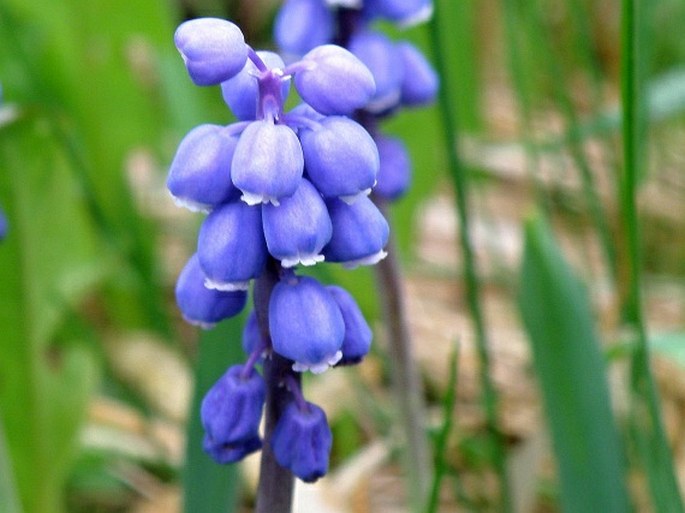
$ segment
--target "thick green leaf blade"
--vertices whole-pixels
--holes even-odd
[[[203,332],[199,345],[199,356],[196,363],[195,382],[195,390],[187,433],[186,460],[183,473],[184,504],[183,511],[187,513],[231,513],[236,511],[239,494],[239,474],[236,465],[223,466],[216,463],[202,450],[202,439],[205,434],[200,421],[199,410],[202,399],[208,390],[230,365],[239,361],[243,356],[241,346],[242,316],[225,321],[210,331]]]
[[[621,446],[612,414],[603,360],[595,330],[588,297],[579,279],[574,275],[557,246],[545,221],[540,216],[533,216],[526,224],[525,245],[520,294],[520,306],[525,326],[532,344],[535,367],[542,391],[547,419],[551,433],[560,476],[562,508],[567,513],[579,512],[623,513],[630,510],[622,463]]]

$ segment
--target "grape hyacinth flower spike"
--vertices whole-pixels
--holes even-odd
[[[248,360],[243,364],[231,366],[205,396],[200,412],[205,434],[203,449],[219,463],[233,463],[262,448],[262,462],[257,512],[289,511],[287,484],[293,475],[311,483],[327,473],[332,440],[324,410],[304,399],[300,385],[301,372],[321,373],[333,366],[357,364],[369,351],[372,333],[353,297],[340,287],[323,285],[311,277],[298,274],[297,267],[315,265],[325,260],[349,266],[374,263],[383,257],[389,226],[368,196],[376,182],[383,162],[373,138],[362,125],[345,116],[366,106],[377,90],[372,72],[348,50],[332,44],[310,47],[301,59],[286,65],[278,54],[251,49],[237,26],[225,20],[203,18],[182,23],[174,38],[192,81],[199,85],[220,85],[223,99],[239,121],[227,125],[203,124],[190,131],[179,145],[167,179],[167,187],[178,204],[207,214],[198,233],[197,249],[180,274],[176,287],[176,301],[186,321],[207,328],[242,311],[249,289],[253,285],[254,310],[248,315],[241,339]],[[298,31],[314,30],[321,41],[328,40],[333,21],[325,15],[318,0],[292,0],[291,7],[328,21],[328,25],[306,28],[301,22]],[[293,85],[305,103],[286,113],[284,104]],[[266,416],[264,433],[259,432],[262,415]],[[303,32],[292,39],[296,45]]]

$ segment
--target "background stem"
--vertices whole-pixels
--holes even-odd
[[[425,410],[421,389],[419,370],[414,357],[406,315],[404,292],[401,281],[400,267],[397,259],[394,241],[391,237],[386,248],[388,256],[374,267],[380,291],[379,297],[382,305],[389,342],[388,353],[391,359],[391,371],[396,401],[400,412],[402,426],[407,446],[403,453],[407,480],[409,484],[410,504],[417,511],[422,508],[432,479],[431,466],[424,428]],[[383,201],[376,198],[376,203],[387,218],[386,208]]]

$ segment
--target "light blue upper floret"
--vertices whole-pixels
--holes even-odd
[[[231,178],[235,186],[243,192],[242,198],[249,206],[267,202],[278,206],[281,199],[292,195],[299,185],[304,169],[304,160],[301,146],[297,136],[289,126],[277,124],[270,120],[259,120],[250,123],[241,135],[234,153],[231,169]]]
[[[332,235],[332,225],[324,202],[316,188],[307,180],[302,178],[296,191],[292,196],[282,199],[279,206],[267,204],[262,206],[262,218],[265,238],[269,252],[273,257],[281,261],[282,267],[292,267],[298,264],[308,266],[324,260],[321,251]]]
[[[325,287],[313,278],[291,274],[277,283],[272,292],[269,305],[269,327],[274,351],[295,362],[293,369],[297,371],[310,370],[315,373],[323,372],[330,366],[334,365],[342,358],[341,348],[344,338],[345,327],[342,314],[335,300]]]
[[[219,290],[247,290],[250,280],[258,277],[263,271],[268,255],[262,227],[261,209],[249,206],[241,201],[224,204],[210,213],[200,228],[197,251],[201,267],[207,278],[205,286]]]
[[[295,56],[300,56],[317,46],[328,43],[334,38],[334,15],[322,0],[286,0],[276,16],[274,27],[274,37],[279,47],[286,52]]]
[[[327,44],[315,48],[306,54],[302,59],[300,69],[295,73],[294,78],[295,85],[303,100],[319,112],[326,115],[348,114],[366,105],[375,92],[375,84],[373,76],[366,66],[348,50],[335,45]]]
[[[183,22],[175,32],[174,39],[175,44],[182,56],[189,74],[194,83],[202,86],[215,85],[227,80],[236,74],[242,69],[247,57],[248,49],[241,31],[236,25],[226,20],[215,18],[199,18]]]
[[[232,183],[229,172],[233,155],[238,139],[227,131],[225,127],[209,124],[203,124],[190,131],[181,142],[171,165],[167,181],[167,187],[177,203],[192,210],[207,211],[219,204],[238,197],[239,191]]]
[[[295,475],[306,482],[313,482],[327,473],[329,463],[329,457],[332,445],[332,435],[324,411],[315,404],[306,402],[303,408],[295,402],[291,402],[282,414],[275,427],[270,442],[276,460],[282,467],[287,468]]]
[[[220,321],[236,315],[242,311],[247,301],[247,292],[241,291],[226,292],[209,289],[204,286],[206,278],[200,267],[198,256],[194,254],[184,267],[177,281],[175,289],[176,300],[185,320],[190,323],[208,330]]]
[[[340,116],[331,116],[326,118],[312,128],[304,128],[299,134],[303,150],[308,177],[324,197],[340,197],[352,201],[358,195],[368,195],[375,183],[379,167],[379,154],[373,139],[363,127],[351,119]]]
[[[423,105],[433,102],[437,93],[439,85],[439,80],[438,75],[422,53],[414,46],[410,43],[405,41],[398,44],[397,48],[400,55],[404,74],[401,87],[401,103],[408,106]]]
[[[384,35],[378,32],[370,30],[363,30],[354,34],[349,43],[348,48],[356,56],[367,66],[373,75],[376,85],[376,92],[364,109],[373,112],[382,112],[399,104],[401,95],[401,86],[404,74],[401,57],[394,42]]]

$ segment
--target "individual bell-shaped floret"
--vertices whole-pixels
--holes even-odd
[[[351,268],[361,265],[371,265],[376,263],[386,256],[384,249],[389,235],[389,226],[382,214],[368,197],[362,197],[353,203],[349,204],[337,199],[328,201],[327,204],[333,225],[333,235],[330,242],[324,249],[324,254],[327,261],[341,263],[345,266]]]
[[[262,228],[261,209],[249,206],[242,202],[238,201],[225,204],[212,211],[202,224],[198,238],[198,254],[200,265],[207,278],[205,285],[211,288],[221,290],[247,290],[250,280],[259,276],[265,267],[268,254]]]
[[[264,379],[254,368],[247,368],[242,365],[234,365],[212,386],[203,399],[200,410],[201,419],[206,435],[204,443],[205,450],[220,463],[229,463],[237,461],[247,454],[261,448],[259,428],[266,391]]]
[[[409,187],[411,178],[411,161],[404,145],[399,139],[379,135],[375,139],[380,158],[380,167],[374,192],[376,196],[389,200],[394,200],[402,196]]]
[[[233,154],[238,139],[228,133],[226,127],[204,123],[190,131],[181,142],[171,165],[167,181],[167,186],[177,204],[195,211],[208,211],[215,206],[238,197],[239,191],[233,184],[230,178],[230,171]]]
[[[330,366],[334,365],[342,358],[341,348],[344,337],[344,321],[339,308],[332,295],[314,278],[290,274],[277,283],[272,292],[269,305],[269,327],[274,351],[284,357],[294,361],[293,369],[300,372],[310,370],[315,373],[323,372]]]
[[[357,33],[352,37],[348,46],[349,50],[367,66],[373,75],[376,85],[376,92],[364,108],[373,113],[383,112],[396,106],[400,101],[403,73],[400,55],[394,43],[383,34],[370,30],[364,30]]]
[[[279,206],[267,204],[262,206],[262,216],[265,239],[270,254],[281,262],[282,267],[292,267],[298,264],[309,266],[325,260],[321,252],[323,248],[330,239],[332,234],[332,224],[325,203],[316,188],[307,180],[302,178],[299,186],[292,196],[282,199]]]
[[[317,46],[328,43],[333,39],[334,31],[334,20],[332,11],[328,8],[322,0],[286,0],[276,16],[274,27],[274,38],[279,47],[284,51],[296,56],[300,56]]]
[[[241,135],[234,153],[231,169],[231,177],[235,186],[243,192],[241,199],[250,206],[262,203],[271,203],[277,206],[281,199],[292,195],[298,187],[303,174],[304,164],[302,149],[296,134],[287,125],[277,124],[270,120],[261,120],[250,123]]]
[[[439,80],[438,75],[422,53],[414,46],[408,42],[403,42],[396,46],[401,57],[404,74],[401,90],[401,103],[408,106],[421,105],[433,102],[437,93],[439,85]]]
[[[261,73],[253,61],[248,59],[243,68],[237,75],[221,84],[223,99],[238,119],[243,120],[253,120],[257,118],[258,108],[258,103],[260,95],[259,77]],[[266,51],[258,51],[257,55],[269,69],[283,69],[285,65],[279,54]],[[290,79],[282,77],[278,79],[280,89],[279,94],[281,101],[287,97],[290,85]]]
[[[375,183],[379,165],[379,155],[374,141],[365,129],[359,124],[348,118],[340,116],[330,116],[322,121],[317,127],[302,129],[299,135],[304,155],[307,175],[322,195],[326,197],[340,197],[347,201],[353,201],[359,195],[368,195]]]
[[[226,292],[209,289],[204,286],[206,277],[201,270],[198,257],[195,253],[184,267],[178,278],[175,289],[176,301],[185,320],[191,324],[199,326],[205,329],[210,329],[217,323],[240,313],[246,304],[247,296],[246,291],[238,291]]]
[[[342,313],[345,326],[345,337],[341,348],[343,356],[337,365],[352,365],[360,362],[369,351],[373,336],[372,332],[354,298],[345,290],[338,286],[328,286],[327,289],[332,294]]]
[[[332,434],[324,411],[315,404],[307,402],[301,405],[294,401],[286,407],[275,427],[270,441],[271,447],[277,462],[283,467],[288,469],[296,476],[306,482],[313,482],[327,473],[332,442]]]
[[[227,80],[236,74],[242,69],[247,57],[248,49],[241,31],[236,25],[226,20],[215,18],[199,18],[184,22],[177,29],[174,36],[174,42],[184,61],[189,74],[194,84],[202,86],[215,85]]]
[[[375,92],[375,84],[372,74],[360,60],[347,50],[339,46],[329,44],[315,47],[302,58],[301,67],[295,74],[294,79],[295,85],[303,100],[319,112],[326,115],[341,114],[348,114],[366,105]]]
[[[432,0],[364,0],[364,10],[367,17],[382,17],[395,22],[405,27],[415,25],[423,22],[429,19],[433,12],[433,4]]]

